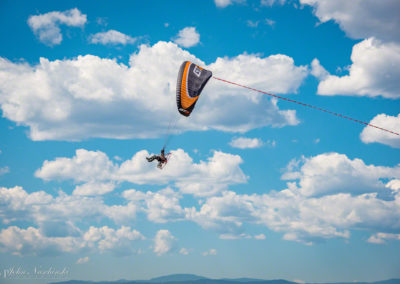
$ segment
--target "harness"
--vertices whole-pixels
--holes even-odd
[[[163,169],[168,162],[169,159],[171,155],[171,153],[167,153],[165,156],[165,160],[164,161],[160,161],[160,163],[156,166],[160,169]]]

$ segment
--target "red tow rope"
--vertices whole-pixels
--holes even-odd
[[[396,132],[368,123],[340,114],[324,109],[311,105],[297,101],[283,97],[276,95],[263,91],[243,85],[226,80],[216,77],[213,76],[214,79],[230,84],[244,88],[264,94],[270,96],[280,99],[295,103],[303,106],[311,108],[331,114],[340,117],[368,126],[376,128],[381,130],[395,135],[400,136],[400,134]]]

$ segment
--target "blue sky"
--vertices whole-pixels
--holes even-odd
[[[94,280],[143,279],[174,273],[192,273],[215,278],[248,277],[316,282],[331,281],[371,281],[400,277],[400,140],[398,136],[321,112],[239,88],[210,79],[189,119],[178,115],[175,100],[176,78],[180,64],[188,59],[212,71],[215,76],[343,114],[400,133],[400,26],[398,1],[263,0],[259,1],[214,0],[207,1],[2,1],[0,5],[0,103],[2,117],[0,121],[0,248],[1,278],[9,283],[47,283],[48,279],[34,279],[34,269],[68,269],[67,278]],[[168,125],[176,120],[167,149],[172,155],[167,167],[161,171],[144,159],[150,154],[158,152],[165,142]],[[4,271],[12,268],[26,271],[28,280],[4,275]]]

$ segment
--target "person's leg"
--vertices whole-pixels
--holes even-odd
[[[157,157],[154,155],[150,157],[146,157],[147,161],[150,162],[154,161]]]

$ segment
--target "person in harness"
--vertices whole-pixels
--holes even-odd
[[[151,161],[157,160],[158,162],[157,168],[162,169],[164,167],[168,160],[165,154],[165,149],[163,148],[160,155],[154,155],[146,158],[148,162],[153,162]]]

